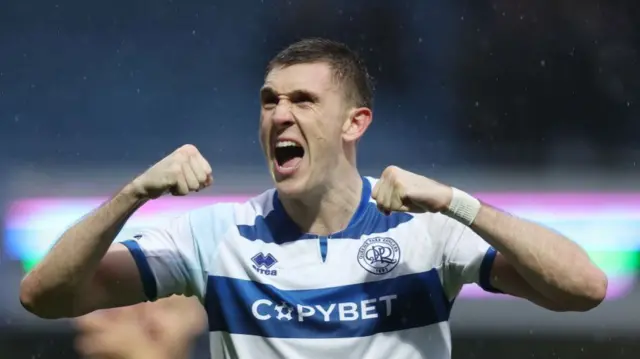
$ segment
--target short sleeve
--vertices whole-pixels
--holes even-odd
[[[436,225],[439,239],[444,241],[443,266],[443,285],[450,298],[456,297],[463,285],[474,283],[481,287],[485,291],[493,293],[501,293],[498,289],[492,286],[490,282],[491,269],[498,252],[470,228],[451,218],[438,214],[438,219],[431,224]]]
[[[128,248],[136,263],[142,280],[145,294],[148,300],[154,300],[175,295],[196,296],[202,300],[205,295],[209,267],[216,254],[218,242],[222,240],[231,223],[232,211],[223,211],[221,207],[229,207],[222,205],[215,205],[191,211],[169,221],[165,224],[157,227],[140,230],[133,236],[120,243]]]

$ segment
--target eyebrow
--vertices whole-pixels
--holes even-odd
[[[302,98],[306,97],[311,99],[314,103],[319,101],[319,96],[311,91],[305,90],[294,90],[284,94],[285,95],[291,98]],[[270,96],[279,96],[278,92],[272,88],[268,86],[264,86],[260,91],[260,95],[261,99]]]

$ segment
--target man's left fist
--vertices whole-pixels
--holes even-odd
[[[395,166],[389,166],[383,172],[379,180],[374,187],[372,193],[372,198],[375,200],[380,211],[388,215],[393,211],[404,212],[422,213],[427,212],[442,212],[447,210],[452,198],[452,189],[448,186],[435,181],[423,176],[418,175]]]

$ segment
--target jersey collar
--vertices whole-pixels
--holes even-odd
[[[273,198],[273,215],[274,219],[269,228],[276,238],[280,238],[279,242],[287,242],[299,239],[308,239],[321,237],[336,238],[341,238],[353,232],[361,232],[362,228],[360,228],[365,219],[370,213],[372,204],[370,204],[371,190],[371,182],[366,178],[361,176],[362,182],[362,186],[360,202],[356,210],[345,229],[339,232],[333,233],[327,236],[323,236],[307,233],[303,233],[286,212],[279,198],[277,190],[275,192]],[[268,215],[271,217],[271,213]]]

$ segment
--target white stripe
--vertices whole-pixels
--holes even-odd
[[[272,359],[292,358],[299,359],[351,358],[366,359],[449,359],[451,355],[451,342],[449,324],[444,322],[420,328],[416,328],[388,333],[380,333],[368,337],[325,339],[296,339],[264,338],[256,336],[222,333],[211,333],[210,337],[211,351],[211,358],[242,359],[249,358]]]
[[[266,243],[261,241],[251,241],[229,232],[228,238],[219,244],[217,257],[209,261],[210,265],[209,274],[213,275],[253,281],[275,286],[283,290],[295,290],[316,289],[354,284],[398,277],[404,275],[424,272],[441,267],[444,247],[444,242],[431,240],[425,230],[419,231],[423,234],[422,238],[416,237],[416,229],[420,230],[421,223],[411,221],[402,224],[386,233],[363,237],[362,239],[328,239],[326,262],[321,261],[317,239],[300,240],[283,244]],[[366,239],[374,237],[391,237],[400,247],[400,264],[388,273],[381,275],[372,274],[363,268],[358,262],[358,252]],[[278,271],[276,276],[262,274],[254,269],[251,258],[258,253],[271,254],[279,262],[269,269]]]

